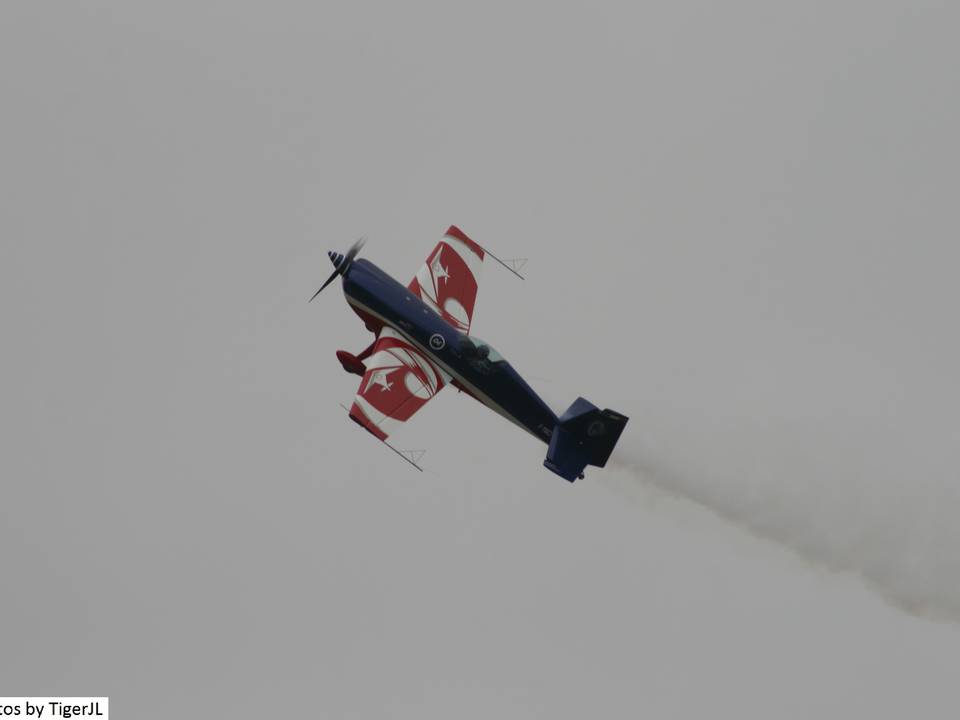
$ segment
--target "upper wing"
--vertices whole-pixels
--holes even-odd
[[[407,287],[458,330],[468,333],[471,325],[478,288],[478,282],[485,254],[484,250],[455,226],[451,226]]]
[[[374,347],[372,355],[366,362],[367,368],[350,411],[350,416],[378,438],[383,441],[402,423],[406,421],[443,387],[451,378],[401,336],[389,327],[384,327]]]

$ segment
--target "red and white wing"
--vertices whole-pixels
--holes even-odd
[[[417,294],[429,306],[460,331],[469,333],[478,289],[478,282],[485,254],[483,249],[455,226],[451,226],[410,283],[408,289]]]
[[[380,440],[385,440],[402,423],[423,407],[451,378],[405,339],[389,327],[384,327],[374,347],[372,355],[365,363],[367,368],[350,411],[350,416]]]

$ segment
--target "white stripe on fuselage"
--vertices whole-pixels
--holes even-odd
[[[543,438],[532,431],[520,422],[512,415],[500,406],[484,393],[467,381],[443,362],[433,355],[433,351],[429,350],[405,333],[401,328],[394,326],[391,322],[381,315],[345,293],[347,302],[357,308],[378,318],[394,331],[401,335],[433,362],[437,363],[447,374],[455,378],[472,394],[485,405],[543,442]],[[459,334],[457,330],[451,326],[452,331]]]

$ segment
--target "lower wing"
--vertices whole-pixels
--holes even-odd
[[[366,370],[350,411],[350,417],[379,439],[385,441],[400,425],[408,420],[449,382],[450,377],[403,337],[389,327],[384,327],[374,347],[371,357],[366,361]]]

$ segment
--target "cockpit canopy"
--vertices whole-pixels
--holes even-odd
[[[492,366],[504,362],[504,357],[490,345],[476,336],[462,335],[460,341],[460,349],[464,356],[469,360],[480,366]]]

